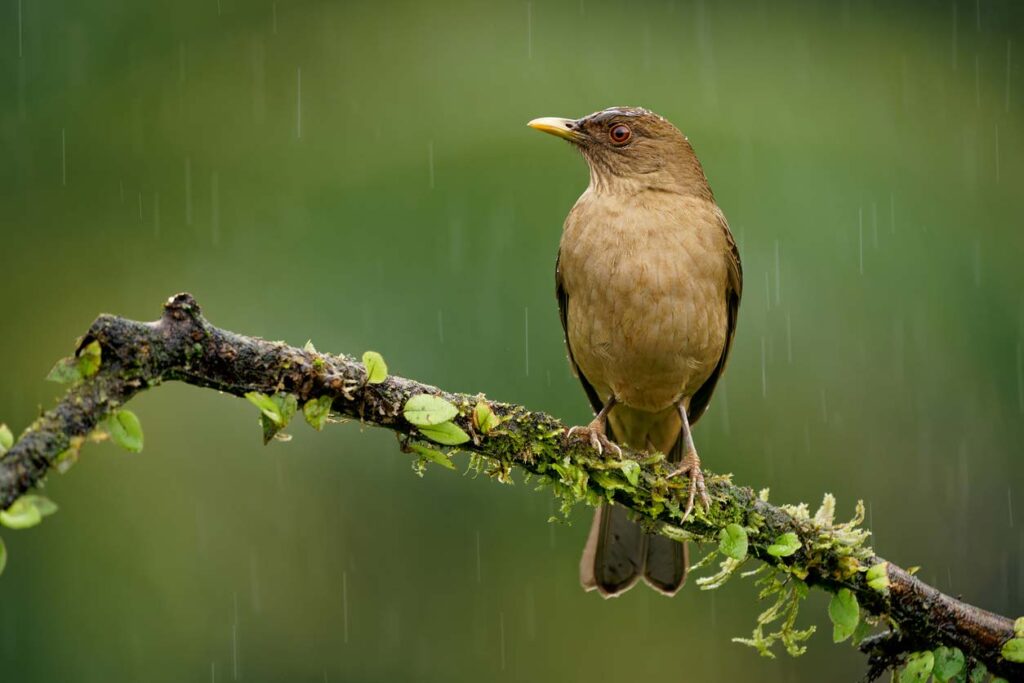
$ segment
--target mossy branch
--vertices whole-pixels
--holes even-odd
[[[990,672],[1011,680],[1024,680],[1024,668],[1008,646],[1021,640],[1013,621],[949,597],[879,557],[865,543],[868,532],[860,528],[862,513],[846,524],[834,524],[834,500],[829,496],[813,517],[804,506],[775,506],[750,488],[733,484],[728,477],[706,476],[712,503],[709,509],[681,522],[680,505],[686,492],[686,480],[671,479],[661,456],[625,450],[621,460],[596,453],[584,442],[566,442],[564,423],[551,416],[516,405],[488,401],[479,395],[452,393],[402,377],[388,376],[379,355],[363,356],[366,362],[236,334],[209,324],[192,296],[180,293],[165,304],[162,318],[149,324],[103,314],[94,322],[64,367],[75,381],[59,403],[28,427],[0,460],[0,510],[7,510],[42,481],[51,468],[72,462],[84,440],[106,431],[123,445],[141,447],[141,433],[120,408],[139,392],[170,379],[249,398],[263,410],[266,437],[270,438],[301,405],[309,423],[320,426],[328,412],[397,431],[404,449],[419,454],[421,463],[432,460],[450,464],[437,444],[456,444],[499,479],[506,479],[514,466],[539,477],[569,506],[582,500],[592,504],[604,499],[629,507],[654,531],[675,539],[714,543],[724,559],[720,573],[697,582],[705,588],[721,586],[748,556],[762,561],[763,595],[777,595],[777,602],[763,614],[751,643],[764,652],[777,639],[794,655],[809,632],[793,630],[797,602],[810,586],[837,594],[830,611],[840,641],[867,619],[889,631],[863,641],[862,648],[873,657],[873,671],[915,660],[910,651],[956,648],[972,663],[984,664]],[[764,637],[761,627],[782,618],[782,630]],[[418,399],[410,410],[409,399],[422,394],[439,398],[437,405]]]

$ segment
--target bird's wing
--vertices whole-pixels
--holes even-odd
[[[560,252],[556,258],[555,273],[556,297],[558,304],[561,323],[563,328],[569,361],[574,375],[578,377],[596,415],[602,408],[603,404],[595,389],[588,381],[580,370],[574,358],[568,334],[568,322],[569,300],[567,291],[565,289],[561,273]],[[610,433],[609,438],[615,439]]]
[[[716,385],[724,370],[735,333],[739,306],[742,293],[742,266],[737,246],[723,215],[719,214],[720,225],[725,234],[728,247],[726,254],[728,269],[725,291],[725,301],[727,308],[727,329],[725,343],[719,361],[710,376],[691,398],[688,414],[689,425],[693,426],[706,410]]]

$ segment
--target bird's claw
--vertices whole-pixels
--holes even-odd
[[[697,454],[691,451],[683,459],[678,468],[669,474],[669,478],[685,474],[689,479],[689,492],[687,504],[680,521],[685,522],[693,511],[698,493],[700,504],[705,510],[709,508],[711,503],[707,490]]]
[[[622,454],[621,448],[606,437],[603,426],[592,424],[585,426],[575,426],[570,428],[567,433],[566,437],[569,441],[575,438],[584,438],[588,440],[590,444],[599,454],[603,454],[605,450],[614,451],[617,456],[621,458]]]

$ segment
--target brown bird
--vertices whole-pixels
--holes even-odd
[[[566,217],[556,267],[556,292],[571,363],[597,415],[589,425],[570,429],[570,438],[588,438],[597,449],[619,450],[613,440],[639,450],[656,449],[678,465],[673,474],[689,477],[689,495],[684,517],[690,514],[696,500],[706,507],[709,500],[690,430],[706,409],[725,366],[735,330],[742,286],[742,271],[737,247],[688,139],[666,119],[643,108],[615,107],[578,119],[542,118],[531,121],[528,126],[567,140],[580,151],[590,167],[590,183]],[[674,595],[684,583],[688,565],[686,545],[643,531],[622,507],[602,504],[596,513],[580,565],[581,582],[587,590],[597,589],[605,598],[621,594],[640,578],[665,595]]]

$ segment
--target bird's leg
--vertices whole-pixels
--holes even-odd
[[[700,461],[693,442],[686,407],[680,402],[677,407],[682,423],[682,436],[684,440],[684,456],[677,469],[669,474],[669,478],[685,474],[689,479],[689,493],[687,505],[683,514],[682,521],[686,520],[694,508],[695,498],[699,493],[701,505],[706,509],[710,506],[710,500],[700,465]]]
[[[615,451],[617,455],[621,457],[621,450],[619,446],[609,440],[606,435],[606,431],[608,415],[618,400],[612,395],[595,417],[587,426],[574,426],[568,430],[567,438],[571,439],[578,435],[588,439],[593,448],[602,454],[605,448]]]

